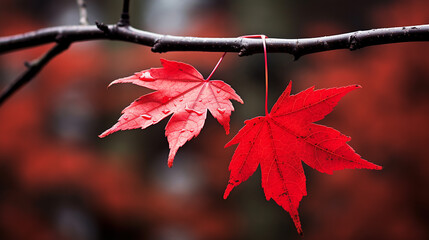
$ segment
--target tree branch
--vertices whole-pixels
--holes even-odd
[[[0,96],[0,106],[14,93],[31,80],[35,76],[36,76],[45,65],[56,56],[67,49],[70,45],[70,42],[66,41],[60,41],[51,49],[44,55],[38,59],[31,62],[27,62],[26,65],[29,68],[10,85],[4,90]]]
[[[118,26],[125,27],[123,26],[128,26],[130,25],[129,8],[129,0],[124,0],[123,4],[123,8],[122,13],[120,19],[118,23]]]
[[[53,42],[60,36],[66,37],[71,43],[75,42],[106,39],[111,40],[130,42],[151,47],[153,52],[183,51],[228,52],[237,52],[240,56],[244,56],[263,52],[262,44],[262,40],[258,39],[238,38],[206,38],[163,35],[136,29],[128,26],[108,25],[101,24],[106,28],[102,31],[96,25],[84,26],[67,26],[46,28],[31,32],[0,38],[0,54],[28,47],[32,47]],[[419,41],[429,41],[429,25],[419,25],[413,26],[375,29],[364,31],[359,31],[329,36],[310,38],[292,39],[266,38],[267,52],[271,52],[288,53],[294,55],[296,60],[303,55],[339,49],[345,49],[354,50],[370,46],[393,43]]]
[[[262,39],[240,38],[206,38],[163,35],[136,29],[129,26],[129,0],[124,0],[123,11],[118,24],[110,25],[99,23],[95,25],[65,26],[46,28],[35,31],[0,38],[0,54],[25,48],[32,47],[54,42],[58,43],[55,47],[29,67],[29,69],[4,91],[0,98],[0,105],[13,93],[33,77],[54,57],[68,48],[70,44],[75,42],[105,39],[135,43],[151,47],[153,52],[183,51],[228,52],[236,52],[241,56],[245,56],[263,52]],[[314,38],[288,39],[271,38],[265,39],[267,52],[291,53],[296,60],[303,55],[339,49],[345,49],[354,50],[370,46],[393,43],[419,41],[429,41],[429,25],[419,25],[413,26],[375,29]]]

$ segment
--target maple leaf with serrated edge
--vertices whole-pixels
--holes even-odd
[[[242,103],[244,102],[229,85],[222,81],[218,80],[205,80],[201,74],[191,65],[179,62],[161,59],[162,68],[153,68],[136,73],[132,76],[115,80],[110,85],[120,83],[131,83],[154,90],[156,91],[140,97],[122,111],[122,115],[114,126],[113,126],[98,136],[102,138],[116,131],[140,128],[144,129],[151,125],[155,124],[171,114],[173,114],[166,127],[166,134],[169,144],[170,152],[168,158],[168,166],[171,167],[178,149],[191,139],[199,134],[204,124],[207,114],[207,108],[224,128],[227,134],[229,134],[229,124],[231,112],[234,111],[230,98]]]
[[[355,85],[337,88],[314,90],[314,87],[294,95],[290,95],[291,82],[276,103],[270,113],[263,117],[258,117],[245,121],[245,125],[225,147],[238,144],[229,166],[230,178],[224,194],[225,200],[233,188],[248,179],[260,164],[262,175],[262,185],[267,200],[272,199],[286,210],[291,216],[299,233],[302,234],[302,230],[298,212],[299,203],[306,194],[306,181],[301,161],[320,172],[332,174],[334,170],[362,168],[379,170],[381,167],[362,159],[347,143],[350,138],[331,128],[311,123],[319,120],[332,111],[334,107],[343,96],[349,92],[361,86]]]

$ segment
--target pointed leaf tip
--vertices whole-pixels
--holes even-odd
[[[234,185],[230,183],[229,182],[223,196],[224,199],[228,199],[227,198],[234,187]]]
[[[382,166],[374,164],[374,168],[371,169],[377,170],[381,170],[384,168]]]
[[[109,129],[107,130],[97,136],[100,138],[103,138],[111,134],[111,130]]]
[[[176,148],[174,149],[170,147],[170,152],[168,157],[168,161],[167,163],[169,168],[171,168],[173,165],[174,159],[177,152],[178,148]]]
[[[299,215],[297,214],[295,215],[293,215],[292,218],[293,221],[297,230],[298,234],[301,236],[303,236],[303,232],[301,224],[299,217]]]
[[[286,95],[288,95],[289,96],[291,92],[292,82],[292,80],[290,80],[285,90]]]
[[[172,168],[174,159],[174,154],[173,156],[169,156],[168,160],[168,164],[167,162],[169,168]]]

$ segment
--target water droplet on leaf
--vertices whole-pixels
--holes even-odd
[[[140,77],[138,78],[141,80],[149,81],[153,81],[155,80],[148,71],[144,71],[146,72],[142,72]]]
[[[219,108],[217,109],[220,114],[224,114],[226,110],[225,108]]]
[[[166,109],[161,111],[163,112],[162,113],[166,114],[170,113],[170,110]]]
[[[189,113],[191,113],[193,110],[189,108],[187,104],[185,106],[185,110]]]
[[[143,114],[142,116],[141,114],[141,117],[147,120],[153,119],[151,118],[153,117],[147,114]]]
[[[220,93],[222,91],[219,89],[215,92]]]
[[[198,115],[199,116],[200,116],[204,113],[202,111],[198,111],[194,109],[189,108],[188,105],[185,105],[185,110],[189,113],[194,113]]]

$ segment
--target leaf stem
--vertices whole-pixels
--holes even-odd
[[[265,115],[267,116],[269,115],[268,108],[268,67],[267,58],[266,41],[266,36],[264,35],[259,36],[262,38],[263,42],[264,55],[265,71]]]
[[[262,40],[264,57],[265,71],[265,115],[267,116],[269,115],[268,108],[268,70],[267,55],[266,40],[267,36],[265,35],[247,35],[239,37],[242,38],[261,38]]]
[[[209,81],[214,73],[217,69],[225,56],[227,52],[224,52],[220,59],[219,60],[209,76],[207,78],[205,81]]]

